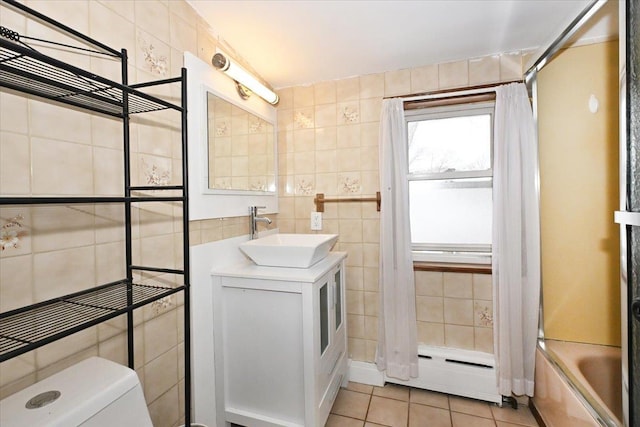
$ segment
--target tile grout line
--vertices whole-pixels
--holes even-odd
[[[367,410],[365,414],[363,426],[366,425],[369,412],[374,389],[372,387],[371,394],[369,394],[369,401],[367,406]]]
[[[387,399],[407,403],[407,427],[410,425],[411,403],[411,390],[409,390],[409,396],[407,400],[400,399],[388,396],[379,396],[374,394],[375,386],[370,392],[366,393],[361,391],[344,389],[352,392],[369,396],[366,412],[363,420],[357,419],[359,418],[346,417],[354,420],[363,421],[364,425],[367,423],[371,408],[372,400],[374,396],[380,397],[382,399]],[[452,426],[453,426],[453,414],[454,412],[469,416],[476,418],[491,419],[493,422],[494,427],[497,427],[497,423],[504,421],[496,419],[494,411],[492,409],[491,411],[492,405],[488,404],[490,410],[491,416],[490,418],[472,414],[472,413],[456,411],[451,409],[451,396],[447,395],[447,408],[443,408],[439,406],[431,405],[418,402],[414,402],[414,404],[427,407],[447,410],[449,413],[449,419]],[[509,423],[519,427],[528,427],[528,425],[518,423],[510,422]]]

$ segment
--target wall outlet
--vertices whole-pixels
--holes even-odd
[[[315,231],[322,230],[322,213],[320,212],[311,212],[310,225],[310,229]]]

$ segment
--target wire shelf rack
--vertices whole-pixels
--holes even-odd
[[[101,77],[82,69],[70,65],[8,40],[0,39],[0,86],[42,97],[78,107],[122,118],[126,111],[131,114],[157,111],[167,109],[182,110],[179,106]],[[125,110],[125,93],[127,105]]]
[[[124,189],[122,196],[99,196],[63,195],[40,197],[0,197],[0,205],[50,205],[120,203],[124,208],[124,255],[127,273],[124,279],[0,314],[0,363],[121,315],[126,315],[127,363],[130,368],[135,368],[134,310],[170,295],[181,292],[184,318],[184,425],[191,425],[191,374],[189,254],[189,233],[182,233],[183,270],[133,265],[132,220],[132,209],[138,202],[177,202],[182,205],[182,228],[188,230],[188,184],[186,90],[187,70],[183,68],[180,77],[139,83],[130,86],[128,76],[128,59],[126,49],[116,50],[25,5],[22,1],[0,0],[0,5],[22,14],[29,20],[34,20],[71,39],[71,45],[24,35],[0,25],[0,87],[23,94],[31,95],[65,105],[118,118],[122,124]],[[130,115],[171,109],[179,113],[181,122],[182,172],[182,185],[150,185],[136,186],[131,183],[131,150]],[[120,66],[121,79],[118,83],[44,54],[25,44],[24,39],[42,48],[67,51],[98,57],[109,56]],[[184,284],[175,287],[133,283],[134,271],[142,271],[182,275]],[[150,94],[158,92],[166,95],[161,98]]]
[[[174,288],[158,286],[131,284],[127,279],[43,302],[38,304],[0,314],[0,362],[11,358],[125,313],[130,310],[183,290],[184,286]]]

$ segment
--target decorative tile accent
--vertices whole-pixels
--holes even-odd
[[[163,76],[167,74],[168,67],[168,62],[166,56],[162,55],[158,55],[155,51],[155,47],[151,43],[146,41],[145,38],[139,35],[138,40],[139,38],[140,48],[143,54],[145,63],[151,73],[157,74]]]
[[[249,133],[259,133],[264,132],[265,126],[265,122],[262,120],[258,119],[249,123]]]
[[[165,311],[169,308],[173,306],[173,295],[170,295],[165,297],[158,300],[152,302],[151,305],[152,312],[156,315],[161,313]]]
[[[296,193],[305,195],[309,195],[313,194],[313,183],[308,181],[304,179],[301,179],[296,185]]]
[[[222,122],[217,124],[215,130],[217,138],[218,137],[222,137],[229,136],[230,129],[226,121],[222,121]]]
[[[477,306],[478,313],[479,319],[479,323],[481,326],[492,327],[493,325],[493,316],[490,308],[485,306],[486,307]]]
[[[357,123],[359,118],[359,114],[357,109],[353,107],[345,106],[342,113],[344,122],[347,123]]]
[[[258,180],[250,183],[250,190],[255,191],[266,191],[266,183],[262,180]]]
[[[231,183],[229,179],[230,178],[216,178],[215,181],[214,188],[219,189],[230,189],[231,187]]]
[[[350,193],[352,194],[361,192],[361,184],[359,179],[355,178],[353,179],[349,177],[342,177],[340,184],[340,188],[343,193]]]
[[[19,248],[20,239],[26,235],[26,231],[24,230],[21,222],[25,218],[20,214],[10,219],[4,224],[0,230],[0,250],[10,249],[11,248],[15,249]]]
[[[301,128],[313,128],[314,123],[312,119],[302,112],[296,112],[294,116],[294,120],[297,125]]]
[[[147,184],[152,185],[167,185],[170,181],[171,173],[167,170],[163,170],[153,163],[150,167],[143,159],[142,161],[144,168],[144,173]]]

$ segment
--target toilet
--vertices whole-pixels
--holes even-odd
[[[5,427],[22,427],[26,426],[59,427],[81,426],[86,427],[153,427],[147,408],[142,389],[135,371],[111,361],[97,357],[93,357],[83,361],[14,394],[0,401],[0,426]]]

